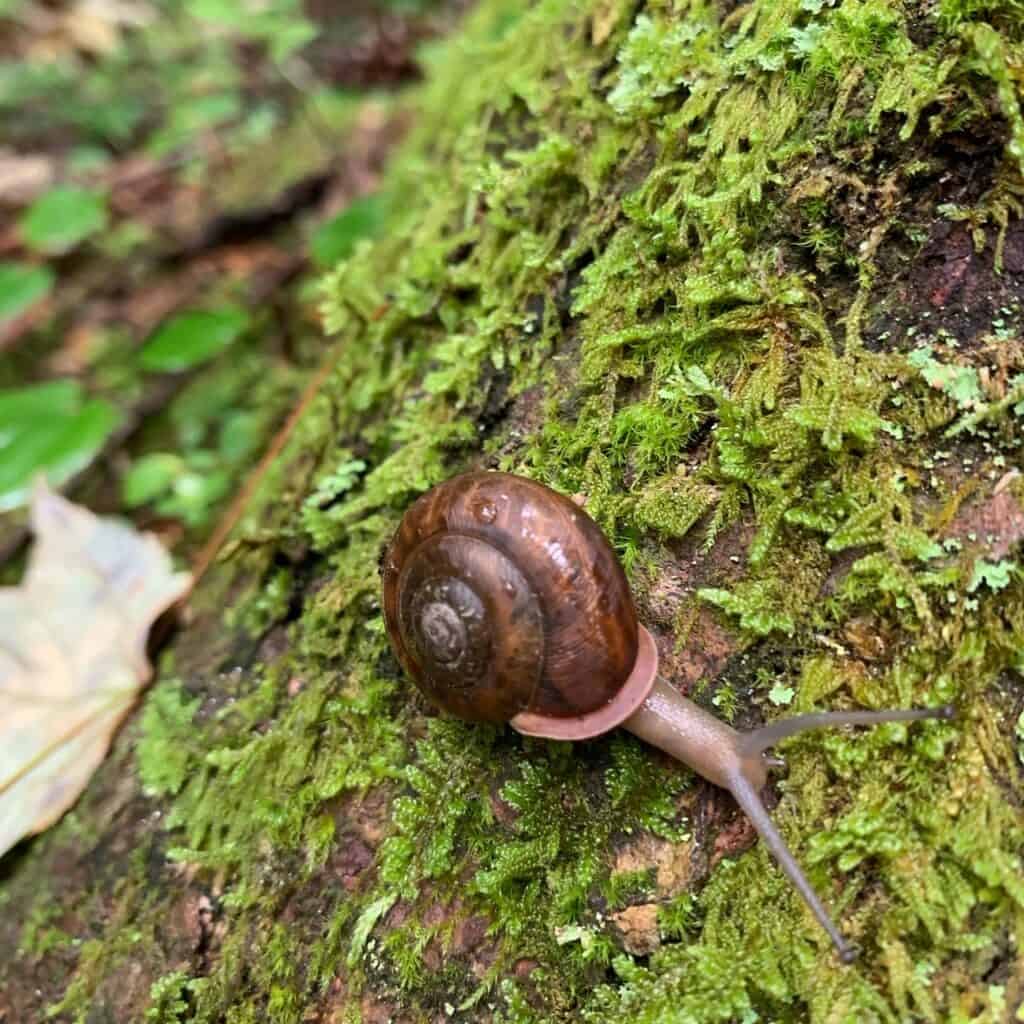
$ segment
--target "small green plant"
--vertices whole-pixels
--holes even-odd
[[[968,410],[976,408],[984,401],[978,371],[974,367],[941,362],[934,357],[932,345],[925,345],[912,351],[907,358],[910,365],[920,371],[925,380],[931,387],[941,391],[954,401],[960,410]]]
[[[1018,570],[1017,562],[1005,559],[995,563],[980,558],[975,561],[971,577],[967,587],[968,593],[973,593],[983,585],[992,591],[999,591],[1004,589],[1009,585],[1011,578]]]
[[[355,200],[344,211],[319,226],[310,240],[310,251],[317,265],[327,270],[352,254],[358,240],[376,237],[385,224],[388,213],[388,203],[386,197],[378,194]]]
[[[230,491],[231,475],[221,465],[215,452],[199,450],[182,457],[166,452],[151,453],[135,462],[122,480],[122,499],[127,507],[132,508],[151,503],[159,514],[179,518],[191,525],[198,525],[207,521],[213,507]]]
[[[187,6],[191,15],[225,32],[258,42],[267,48],[268,55],[273,62],[281,63],[298,50],[315,39],[319,33],[318,26],[304,16],[302,5],[298,0],[271,0],[255,5],[239,0],[190,0]]]
[[[188,1019],[189,1007],[188,992],[196,987],[196,983],[186,972],[178,970],[163,976],[153,983],[150,990],[150,1006],[146,1009],[145,1020],[146,1024],[181,1024]]]
[[[738,618],[740,626],[756,635],[765,636],[775,632],[791,635],[795,628],[794,618],[785,606],[781,583],[771,579],[756,579],[742,582],[731,591],[720,588],[700,588],[696,595],[702,600],[721,608],[725,612]]]
[[[336,517],[344,512],[343,505],[336,501],[352,489],[357,483],[367,467],[364,461],[351,458],[351,452],[346,450],[339,453],[340,460],[336,468],[318,479],[315,489],[303,502],[301,517],[302,527],[318,545],[327,545],[334,533]]]
[[[197,376],[176,397],[166,414],[173,432],[159,448],[139,453],[121,478],[121,498],[129,509],[149,505],[159,514],[183,520],[187,525],[200,528],[209,521],[219,504],[251,467],[264,441],[276,408],[272,397],[278,387],[288,387],[288,377],[284,374],[269,377],[261,372],[262,362],[258,353],[240,349],[230,363],[216,364]]]
[[[249,316],[242,310],[231,306],[208,310],[194,310],[178,314],[161,326],[147,342],[139,354],[139,363],[146,370],[161,372],[179,372],[191,369],[208,361],[236,342],[249,325]]]
[[[0,510],[17,507],[27,500],[33,480],[39,475],[45,475],[52,486],[59,487],[90,461],[101,448],[118,424],[119,416],[113,406],[101,399],[86,397],[76,380],[56,380],[51,382],[20,389],[0,391]]]
[[[769,691],[768,696],[769,700],[776,706],[786,706],[791,703],[795,694],[795,690],[792,686],[784,684],[781,680],[777,680],[773,685]]]
[[[0,266],[0,326],[6,321],[15,318],[29,309],[52,291],[56,276],[51,268],[7,261],[1,261]]]
[[[146,697],[141,720],[141,735],[136,747],[140,776],[144,790],[150,795],[173,795],[179,792],[187,780],[189,770],[194,767],[196,753],[192,739],[193,731],[192,722],[200,703],[199,699],[190,699],[179,682],[175,680],[167,680],[157,685]]]
[[[28,245],[43,253],[58,254],[72,248],[103,229],[106,225],[108,217],[105,194],[88,189],[71,186],[61,186],[51,190],[33,203],[24,214],[19,223],[22,236]]]

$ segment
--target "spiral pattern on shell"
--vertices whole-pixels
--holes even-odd
[[[504,723],[523,711],[565,719],[599,710],[615,697],[637,660],[638,623],[627,581],[611,547],[597,525],[574,502],[534,481],[507,473],[473,472],[449,479],[422,496],[407,511],[383,559],[383,607],[389,637],[403,667],[432,702],[464,719]]]

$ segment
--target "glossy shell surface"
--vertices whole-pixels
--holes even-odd
[[[450,479],[427,492],[410,507],[383,559],[383,609],[389,636],[401,664],[425,694],[440,707],[468,720],[505,722],[522,713],[568,720],[597,712],[613,702],[636,665],[639,629],[628,583],[614,553],[598,526],[573,501],[529,479],[505,473],[473,472]]]

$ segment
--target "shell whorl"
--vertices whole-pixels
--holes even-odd
[[[407,512],[385,556],[383,567],[384,613],[389,635],[401,663],[429,698],[444,709],[469,720],[508,721],[523,711],[562,719],[583,715],[608,705],[631,672],[637,657],[638,625],[627,581],[607,540],[593,521],[569,499],[533,481],[505,473],[473,472],[448,480],[421,497]]]

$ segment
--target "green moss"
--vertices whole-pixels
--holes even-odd
[[[47,1008],[47,1016],[80,1024],[85,1024],[96,995],[105,980],[120,971],[129,971],[140,962],[140,955],[152,949],[155,929],[162,916],[155,908],[155,893],[144,893],[138,881],[125,879],[114,886],[111,894],[116,910],[108,921],[104,938],[89,938],[80,944],[74,977],[61,1000]],[[94,891],[83,901],[82,910],[92,916],[99,916],[100,895]]]
[[[21,928],[18,955],[23,957],[40,958],[51,950],[65,946],[71,942],[71,937],[55,924],[62,914],[62,908],[49,891],[45,891],[38,896]]]
[[[791,635],[795,628],[794,618],[783,608],[786,593],[782,588],[782,583],[771,580],[750,580],[742,583],[732,592],[718,588],[703,588],[698,591],[698,597],[737,617],[742,628],[757,635],[766,635],[778,631]]]
[[[160,978],[151,985],[150,994],[151,1006],[146,1010],[145,1021],[149,1024],[177,1024],[188,1019],[189,1003],[186,995],[191,983],[188,974],[182,971],[175,971]]]
[[[144,789],[152,795],[174,795],[181,790],[196,759],[195,746],[192,742],[192,721],[200,703],[199,699],[189,701],[178,681],[164,680],[147,695],[141,722],[142,734],[137,747],[139,775]]]

